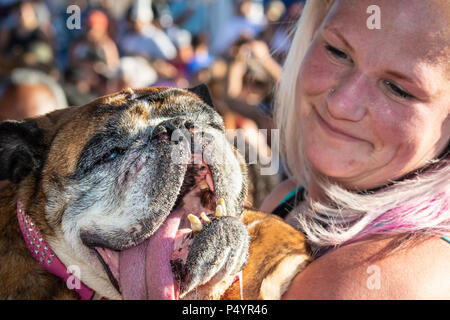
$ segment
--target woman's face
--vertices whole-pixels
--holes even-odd
[[[386,0],[376,1],[380,9],[381,29],[370,30],[365,23],[371,14],[366,12],[373,0],[337,0],[317,32],[304,60],[298,77],[296,99],[300,114],[306,154],[314,170],[333,178],[350,189],[365,189],[377,187],[420,167],[444,150],[450,138],[450,32],[450,8],[447,0]]]

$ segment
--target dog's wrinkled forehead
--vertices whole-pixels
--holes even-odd
[[[139,89],[135,90],[129,89],[114,95],[101,98],[99,105],[95,113],[100,116],[102,112],[109,113],[117,113],[116,109],[120,109],[121,123],[124,128],[129,128],[143,121],[153,123],[163,118],[168,118],[177,116],[201,114],[203,119],[208,118],[212,121],[217,120],[221,117],[197,95],[187,90],[174,88],[158,88]]]
[[[93,139],[124,139],[134,136],[150,127],[155,126],[162,121],[175,117],[186,117],[209,124],[214,124],[218,127],[223,127],[223,121],[217,112],[196,94],[184,89],[157,87],[153,88],[139,89],[134,90],[128,89],[115,94],[99,98],[84,106],[80,107],[80,112],[75,112],[71,118],[56,135],[50,151],[50,156],[53,160],[47,169],[65,176],[71,175],[75,170],[79,156]]]

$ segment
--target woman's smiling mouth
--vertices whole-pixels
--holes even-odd
[[[364,140],[357,138],[342,131],[331,125],[324,120],[320,115],[314,106],[312,108],[315,115],[317,119],[317,121],[319,125],[323,130],[325,132],[330,136],[334,138],[351,142],[360,142]]]

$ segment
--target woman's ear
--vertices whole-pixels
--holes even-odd
[[[8,121],[0,122],[0,180],[9,180],[14,183],[17,183],[24,179],[29,173],[38,171],[41,166],[43,156],[45,148],[43,141],[43,130],[40,129],[34,119],[20,121]]]

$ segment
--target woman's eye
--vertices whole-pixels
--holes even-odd
[[[407,92],[397,85],[387,80],[383,82],[385,83],[385,84],[389,89],[389,90],[397,96],[404,99],[410,99],[415,97],[413,96]]]
[[[348,55],[344,52],[328,44],[325,47],[327,51],[331,53],[334,56],[339,59],[343,59],[345,60],[350,59]]]

